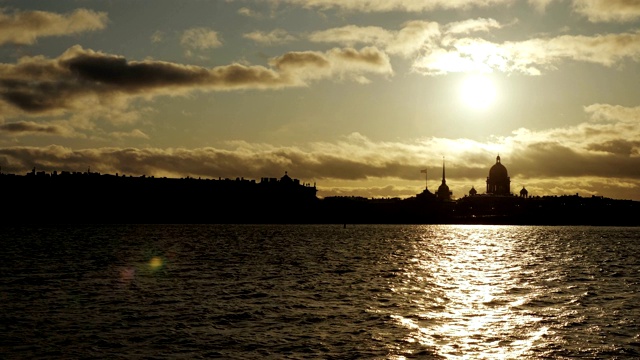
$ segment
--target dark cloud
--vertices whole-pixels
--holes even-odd
[[[587,148],[590,150],[607,152],[612,154],[626,156],[636,155],[640,155],[640,141],[631,141],[625,140],[619,139],[621,140],[614,140],[596,144],[590,144]]]
[[[9,160],[2,168],[20,171],[31,168],[35,164],[46,165],[50,170],[81,169],[89,165],[104,172],[123,172],[135,174],[207,177],[211,178],[244,176],[250,178],[275,176],[288,170],[302,178],[354,181],[377,179],[394,179],[418,181],[424,177],[419,172],[425,165],[419,163],[419,155],[411,158],[405,156],[403,147],[399,143],[397,148],[385,148],[386,158],[372,159],[371,154],[375,149],[352,149],[348,152],[332,153],[330,148],[313,147],[306,150],[294,148],[239,148],[233,151],[213,148],[186,149],[130,148],[105,148],[77,150],[55,146],[41,148],[23,147],[0,148],[0,154]],[[510,154],[502,155],[502,162],[507,168],[512,179],[537,178],[556,179],[574,177],[617,177],[640,180],[640,158],[602,153],[583,153],[554,143],[535,143],[525,147],[512,149]],[[486,153],[479,163],[474,163],[462,156],[447,162],[447,180],[458,181],[486,178],[490,167],[495,163],[495,156]],[[32,124],[11,125],[14,131],[57,131]],[[436,163],[429,166],[429,179],[441,179],[441,165]],[[10,127],[6,125],[1,128],[5,131]]]
[[[69,103],[79,91],[77,88],[64,83],[45,83],[35,84],[24,82],[17,82],[9,86],[5,87],[4,91],[0,92],[0,99],[13,106],[29,113],[37,113],[46,112],[52,109],[63,109],[71,107]]]
[[[104,55],[92,53],[81,53],[69,59],[60,62],[61,67],[70,72],[79,83],[91,83],[112,86],[127,91],[133,91],[156,87],[190,85],[205,81],[209,72],[202,68],[182,66],[174,64],[161,62],[128,62],[125,58],[109,55]]]
[[[339,57],[349,61],[366,63],[378,66],[384,66],[388,63],[388,59],[385,54],[381,52],[376,48],[368,47],[360,51],[350,48],[335,50],[336,55]]]
[[[90,166],[94,169],[112,173],[123,173],[155,175],[169,174],[175,176],[211,177],[210,178],[243,176],[250,178],[259,178],[265,176],[277,176],[287,170],[301,178],[359,180],[381,177],[397,177],[415,179],[420,169],[414,164],[393,163],[371,164],[362,158],[343,158],[326,154],[318,154],[291,149],[276,149],[268,151],[257,151],[250,153],[245,150],[231,151],[212,148],[189,149],[121,148],[107,148],[75,150],[59,146],[39,147],[22,147],[0,148],[0,154],[9,159],[3,168],[20,172],[36,165],[52,170],[80,170]]]
[[[588,177],[588,176],[609,178],[613,176],[631,179],[640,179],[640,157],[620,156],[614,153],[590,152],[581,151],[556,143],[547,142],[543,143],[533,143],[525,147],[513,150],[512,157],[509,161],[508,169],[513,173],[521,176],[535,178]],[[625,142],[620,140],[609,143],[609,150],[616,143],[621,144]]]
[[[13,134],[33,134],[64,135],[67,133],[66,129],[62,127],[55,125],[45,125],[39,124],[32,122],[26,122],[22,121],[22,122],[9,123],[0,125],[0,132],[3,132]]]
[[[330,66],[329,60],[324,56],[316,52],[309,51],[305,52],[291,52],[278,57],[274,58],[271,63],[275,68],[281,69],[285,69],[289,67],[306,67],[310,65],[315,67],[322,68],[326,68]]]
[[[326,53],[314,52],[301,52],[287,53],[271,61],[273,68],[236,64],[207,68],[153,60],[130,61],[120,56],[101,53],[75,46],[69,49],[58,58],[26,57],[14,65],[0,63],[0,100],[26,113],[40,113],[81,109],[98,104],[108,106],[110,101],[120,100],[125,103],[132,100],[131,95],[149,98],[154,96],[186,94],[191,91],[224,91],[242,89],[275,89],[294,86],[306,86],[310,81],[342,76],[346,73],[358,74],[367,73],[390,74],[392,70],[386,55],[375,48],[365,48],[360,51],[351,49],[335,49]]]

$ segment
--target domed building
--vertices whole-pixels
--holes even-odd
[[[487,184],[486,193],[493,195],[510,195],[510,179],[507,170],[505,166],[501,164],[500,156],[497,155],[496,162],[490,169],[489,176],[487,179]]]

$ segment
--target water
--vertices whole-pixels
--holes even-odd
[[[305,226],[155,225],[87,226],[9,227],[1,228],[0,350],[4,359],[67,358],[382,359],[425,358],[441,359],[640,358],[640,228],[586,227],[432,226],[309,225]]]

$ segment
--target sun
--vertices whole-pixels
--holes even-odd
[[[491,79],[485,75],[471,75],[464,79],[461,85],[460,94],[462,102],[473,109],[482,110],[486,109],[492,106],[496,99],[497,94],[495,85]]]

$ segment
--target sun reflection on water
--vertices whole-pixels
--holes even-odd
[[[411,297],[413,304],[412,313],[396,314],[391,316],[398,324],[410,330],[411,335],[407,342],[418,342],[435,350],[439,356],[446,358],[518,358],[528,353],[539,338],[546,334],[548,329],[540,324],[540,318],[528,314],[519,306],[536,296],[535,289],[522,290],[528,283],[519,278],[523,258],[511,233],[509,238],[502,237],[506,227],[488,226],[451,226],[446,238],[431,238],[428,228],[420,241],[414,244],[414,258],[408,261],[404,277],[408,280],[393,288],[395,292]]]

